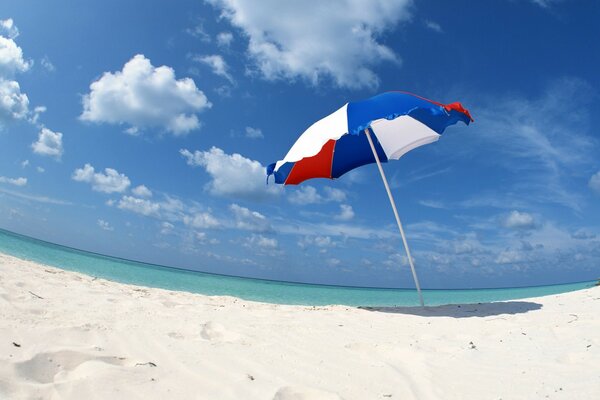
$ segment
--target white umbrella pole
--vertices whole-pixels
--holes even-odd
[[[386,190],[394,213],[404,246],[413,277],[418,293],[421,306],[424,306],[423,298],[419,282],[404,232],[397,210],[396,206],[385,175],[379,158],[371,137],[370,135],[369,128],[364,130],[374,156],[380,173]]]

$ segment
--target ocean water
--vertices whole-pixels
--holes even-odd
[[[352,306],[418,306],[418,297],[415,289],[380,289],[303,284],[228,276],[190,271],[109,257],[53,244],[6,231],[0,229],[0,252],[24,259],[113,281],[136,285],[211,295],[229,295],[248,300],[282,304],[313,305],[323,305],[338,304]],[[424,290],[423,294],[426,305],[459,304],[510,300],[548,295],[583,289],[593,286],[595,281],[568,284],[514,288],[454,290]]]

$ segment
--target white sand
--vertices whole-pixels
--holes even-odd
[[[390,309],[377,311],[338,306],[317,307],[285,306],[249,302],[230,297],[214,297],[120,284],[29,262],[0,254],[0,399],[253,399],[302,400],[325,399],[600,399],[600,288],[520,301],[475,305]]]

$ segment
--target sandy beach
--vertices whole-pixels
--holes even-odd
[[[364,309],[341,306],[313,307],[275,305],[245,301],[231,297],[208,296],[121,284],[30,262],[0,253],[0,399],[271,399],[275,400],[356,399],[599,399],[600,391],[600,287],[553,296],[489,304],[411,308]]]

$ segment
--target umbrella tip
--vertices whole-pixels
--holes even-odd
[[[443,106],[448,111],[454,110],[458,112],[462,113],[468,117],[471,122],[475,122],[471,115],[469,111],[465,108],[463,106],[460,102],[455,102]]]

